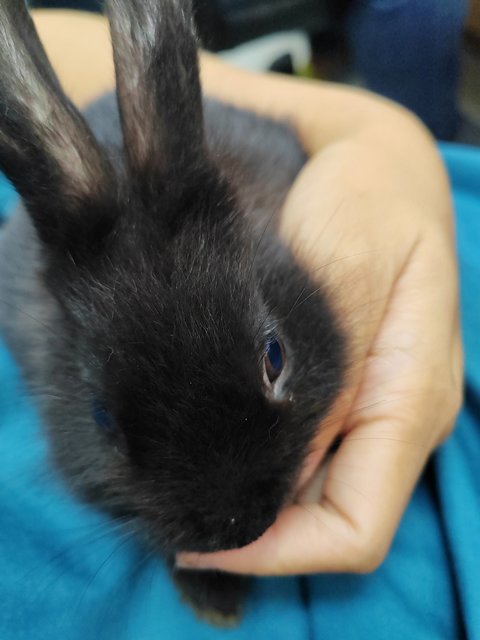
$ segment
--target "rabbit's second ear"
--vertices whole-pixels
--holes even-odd
[[[109,226],[114,209],[107,201],[112,198],[114,175],[104,153],[96,143],[83,118],[64,95],[49,63],[26,8],[23,0],[0,0],[0,59],[2,63],[0,71],[0,169],[6,174],[22,197],[41,239],[45,242],[58,247],[68,245],[77,246],[88,230],[98,236],[100,228]]]
[[[126,152],[132,181],[144,196],[155,195],[167,187],[169,191],[198,169],[202,159],[204,138],[202,101],[197,56],[197,47],[190,0],[107,0],[106,5],[110,21],[117,85],[117,92]]]

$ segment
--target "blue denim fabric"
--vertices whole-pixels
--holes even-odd
[[[355,68],[370,89],[402,104],[418,115],[438,139],[452,139],[458,126],[457,89],[459,74],[461,34],[468,6],[468,0],[358,0],[353,5],[349,18],[347,31]]]

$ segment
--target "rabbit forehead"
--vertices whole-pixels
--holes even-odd
[[[175,349],[188,348],[191,363],[224,355],[226,350],[262,344],[263,332],[269,326],[268,315],[255,275],[251,252],[233,239],[224,238],[217,232],[212,235],[192,227],[190,241],[183,237],[172,244],[165,244],[152,238],[148,251],[133,242],[119,246],[102,257],[100,264],[84,269],[80,276],[72,271],[66,275],[61,287],[54,290],[68,314],[79,328],[78,333],[80,340],[88,345],[88,349],[102,361],[111,360],[113,352],[124,366],[135,366],[138,359],[157,362],[172,360]]]

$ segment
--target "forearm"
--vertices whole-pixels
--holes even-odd
[[[398,105],[362,90],[329,83],[293,78],[276,74],[256,74],[236,68],[207,53],[202,58],[202,76],[205,93],[274,118],[289,120],[295,127],[310,156],[324,151],[324,165],[331,161],[348,176],[347,187],[363,194],[373,187],[377,197],[393,197],[427,206],[448,207],[448,186],[445,174],[432,138],[417,118]]]
[[[313,156],[321,151],[326,151],[324,160],[345,157],[344,170],[351,188],[364,193],[373,187],[378,197],[402,198],[422,205],[444,207],[449,198],[444,173],[429,135],[414,117],[398,106],[362,90],[321,82],[315,82],[272,74],[255,74],[238,69],[209,54],[201,54],[202,79],[205,93],[272,117],[289,120],[295,127],[309,154]],[[114,85],[108,26],[105,18],[69,11],[40,11],[35,13],[37,25],[48,52],[63,84],[76,102],[82,105]]]

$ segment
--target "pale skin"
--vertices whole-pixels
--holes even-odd
[[[432,139],[416,118],[396,105],[362,91],[323,83],[250,73],[228,66],[213,56],[201,55],[202,79],[205,93],[276,118],[288,119],[297,130],[310,159],[293,186],[281,215],[281,231],[312,275],[326,285],[350,342],[347,385],[326,420],[322,423],[299,482],[297,498],[261,538],[244,549],[208,554],[181,554],[176,561],[182,567],[206,568],[213,567],[238,573],[277,575],[317,572],[366,572],[374,570],[385,558],[407,502],[431,452],[449,435],[462,399],[462,355],[458,308],[458,290],[451,202],[448,180]],[[37,12],[36,22],[48,52],[67,92],[80,106],[114,85],[107,25],[103,18],[64,12]],[[323,487],[319,481],[319,466],[332,440],[342,433],[343,443],[323,471]]]

